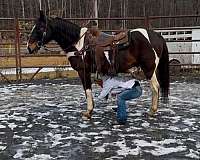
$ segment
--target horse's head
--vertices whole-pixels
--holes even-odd
[[[43,11],[40,11],[40,16],[36,21],[35,25],[34,25],[30,34],[29,39],[27,44],[27,48],[29,52],[29,53],[33,53],[38,51],[42,46],[48,43],[51,39],[52,35],[52,31],[50,26],[48,22],[49,22],[49,19],[44,15]]]

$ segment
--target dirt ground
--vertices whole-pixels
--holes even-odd
[[[98,101],[97,99],[100,89],[97,85],[93,84],[93,94],[95,102],[95,107],[93,117],[90,121],[84,121],[81,116],[81,111],[86,109],[86,104],[84,92],[79,79],[68,79],[46,80],[34,81],[30,83],[14,84],[0,84],[0,91],[0,160],[52,160],[80,160],[116,160],[120,159],[131,160],[135,159],[160,160],[181,160],[200,159],[200,80],[199,76],[192,76],[181,75],[171,77],[169,104],[167,105],[160,103],[158,112],[155,117],[149,117],[147,113],[150,107],[151,101],[151,93],[148,82],[143,81],[141,82],[143,89],[143,94],[139,99],[128,101],[128,120],[126,125],[114,125],[116,121],[116,113],[111,109],[116,106],[115,98],[111,98],[106,101]]]

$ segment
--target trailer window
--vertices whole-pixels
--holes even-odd
[[[185,34],[192,34],[192,31],[185,31]]]
[[[184,34],[184,31],[178,31],[177,34]]]
[[[162,35],[168,35],[170,33],[168,32],[162,32]]]
[[[176,32],[170,32],[170,35],[176,35]]]

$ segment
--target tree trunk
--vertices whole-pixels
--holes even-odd
[[[69,4],[70,2],[69,6],[70,4],[69,16],[71,19],[72,15],[72,1],[70,0]]]
[[[48,16],[50,16],[51,15],[51,11],[50,0],[47,1],[48,9]]]

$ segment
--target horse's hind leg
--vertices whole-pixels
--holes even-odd
[[[150,81],[150,84],[152,92],[152,105],[150,111],[150,115],[153,115],[157,110],[158,106],[159,92],[160,85],[159,85],[155,72],[154,72],[152,77]]]
[[[155,68],[152,76],[150,82],[150,84],[152,92],[152,105],[150,110],[150,114],[152,115],[156,112],[158,107],[159,93],[160,86],[158,81],[157,79],[156,72],[159,61],[159,59],[157,55],[155,50],[153,49],[155,56]]]
[[[155,58],[154,62],[149,65],[147,65],[148,63],[145,65],[141,66],[147,79],[151,79],[149,81],[152,93],[152,105],[150,109],[150,113],[148,114],[152,115],[156,112],[158,107],[159,91],[160,87],[157,77],[156,73],[158,64],[159,63],[159,59],[155,51],[154,49],[154,51]],[[145,64],[145,63],[146,62],[142,63]]]

